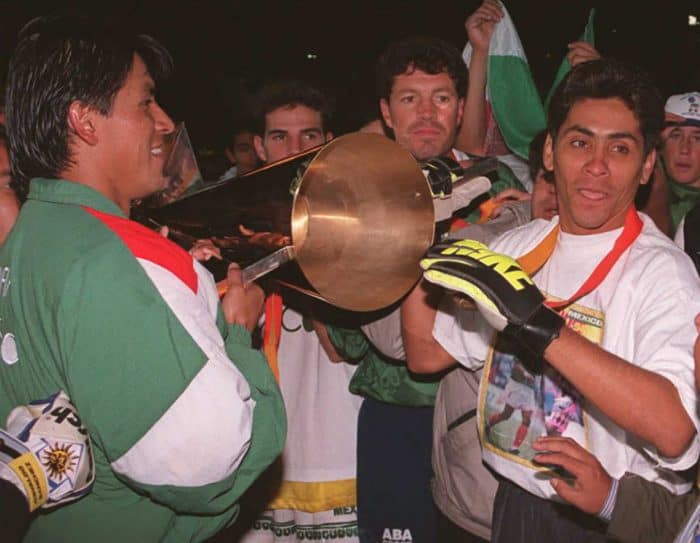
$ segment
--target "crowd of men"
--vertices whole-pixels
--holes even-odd
[[[388,44],[376,63],[379,119],[362,128],[392,138],[419,163],[438,158],[467,170],[498,148],[498,166],[489,173],[489,188],[437,226],[438,241],[421,262],[423,277],[399,302],[371,316],[355,315],[283,287],[246,284],[236,263],[229,266],[223,297],[200,259],[221,257],[215,248],[187,251],[164,236],[130,219],[132,204],[165,188],[166,139],[176,127],[154,96],[174,66],[169,53],[154,38],[111,32],[102,22],[40,17],[23,29],[10,63],[6,91],[6,131],[0,132],[0,508],[2,541],[232,541],[244,543],[313,540],[376,542],[695,541],[700,515],[695,476],[699,453],[700,321],[700,93],[688,90],[664,99],[642,69],[603,57],[585,41],[571,43],[571,68],[549,101],[546,129],[533,135],[528,157],[513,157],[497,127],[489,124],[486,87],[490,41],[505,12],[498,0],[486,0],[464,23],[472,50],[468,66],[457,48],[435,37],[410,37]],[[211,181],[237,183],[237,176],[332,141],[329,98],[307,82],[270,81],[257,93],[249,125],[235,130],[227,147],[227,162]],[[640,187],[649,184],[648,200],[636,208]]]

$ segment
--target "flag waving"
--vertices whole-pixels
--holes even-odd
[[[554,81],[545,101],[545,109],[548,108],[549,103],[556,88],[571,68],[571,64],[570,64],[566,55],[561,64],[555,77]],[[579,41],[586,42],[592,46],[595,46],[594,25],[595,10],[593,7],[590,11],[587,23],[583,33]]]
[[[488,108],[492,113],[508,148],[513,152],[523,158],[527,158],[529,144],[533,136],[545,127],[545,115],[541,100],[531,75],[525,52],[512,20],[506,8],[502,6],[504,16],[495,28],[489,47],[487,82],[487,96]],[[463,53],[464,60],[469,65],[472,52],[472,45],[468,43]]]
[[[506,145],[511,151],[522,158],[527,159],[529,145],[533,137],[546,127],[546,112],[530,71],[525,52],[514,24],[505,6],[501,1],[503,16],[495,27],[489,44],[487,81],[486,86],[486,110],[493,118],[488,123],[495,122]],[[568,60],[564,58],[546,101],[547,105],[553,91],[571,67]],[[581,40],[593,45],[594,41],[593,22],[594,10],[591,11]],[[472,45],[468,42],[463,52],[464,62],[469,66],[472,54]]]

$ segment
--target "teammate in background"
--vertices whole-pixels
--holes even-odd
[[[683,220],[686,214],[700,202],[700,91],[670,96],[665,105],[665,127],[662,133],[661,164],[668,184],[669,208],[672,228],[676,235],[676,241],[682,244],[683,232]]]
[[[255,107],[255,129],[254,144],[256,153],[262,162],[269,163],[288,157],[330,141],[334,136],[329,129],[330,117],[330,106],[327,99],[320,91],[300,81],[291,80],[271,83],[260,90]]]
[[[233,131],[229,144],[223,152],[230,162],[233,165],[221,175],[219,179],[226,179],[245,174],[259,167],[260,161],[256,153],[254,145],[254,134],[252,130],[245,128],[240,128]]]
[[[239,543],[321,539],[327,537],[339,542],[352,543],[357,541],[356,482],[356,428],[360,399],[349,392],[348,385],[356,367],[344,362],[327,341],[324,327],[315,319],[332,318],[340,311],[287,288],[268,294],[266,303],[264,349],[271,363],[276,365],[289,425],[289,435],[280,459],[255,487],[255,494],[247,503],[253,510],[252,528],[242,536]],[[265,164],[275,162],[330,141],[333,135],[329,128],[331,110],[327,97],[315,87],[300,81],[277,81],[262,87],[254,101],[255,147],[261,161]]]
[[[350,385],[352,391],[364,397],[358,423],[358,517],[361,541],[373,542],[390,538],[399,533],[416,541],[431,541],[437,538],[435,508],[430,491],[432,418],[438,379],[415,379],[406,368],[400,329],[400,311],[395,307],[388,310],[381,318],[357,328],[328,327],[329,338],[343,357],[360,362]],[[455,48],[439,39],[430,37],[412,37],[389,44],[378,60],[376,70],[380,110],[385,124],[396,141],[420,161],[438,157],[446,157],[461,162],[466,168],[479,158],[465,154],[453,147],[462,117],[468,78],[463,60]],[[476,222],[481,218],[480,203],[504,189],[511,187],[523,188],[508,169],[502,165],[491,177],[492,187],[490,193],[463,210],[461,223]]]

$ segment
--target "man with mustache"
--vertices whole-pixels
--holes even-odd
[[[365,397],[358,420],[358,521],[361,541],[373,542],[399,540],[436,541],[436,516],[430,488],[433,407],[439,379],[414,379],[405,366],[398,327],[398,312],[392,312],[383,319],[362,328],[367,337],[358,332],[328,326],[330,339],[345,358],[361,361],[350,385],[350,390]],[[430,37],[412,37],[389,44],[377,62],[376,71],[380,110],[384,121],[396,140],[419,161],[445,156],[469,166],[471,157],[453,147],[462,117],[468,82],[467,70],[458,50],[442,40]],[[523,188],[506,166],[493,175],[491,192],[472,203],[462,214],[467,221],[476,222],[482,216],[478,205],[507,187]],[[381,351],[398,360],[380,355],[375,346]]]

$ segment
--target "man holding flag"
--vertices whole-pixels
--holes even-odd
[[[457,138],[457,147],[467,152],[481,155],[496,156],[510,167],[527,187],[531,188],[526,163],[529,145],[535,135],[545,128],[545,114],[543,104],[532,77],[525,52],[514,24],[504,4],[497,0],[485,0],[479,8],[466,19],[465,26],[469,40],[462,55],[469,68],[470,82],[465,104],[464,120]],[[545,102],[545,107],[553,91],[572,66],[601,57],[594,47],[593,19],[594,13],[592,9],[585,29],[579,40],[568,44],[569,52],[559,68],[550,92]]]

